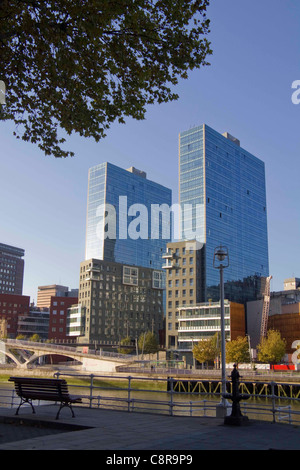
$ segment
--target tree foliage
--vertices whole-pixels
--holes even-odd
[[[267,337],[262,339],[260,343],[257,348],[258,350],[258,360],[264,363],[269,363],[273,364],[281,361],[286,351],[286,340],[281,338],[280,332],[275,330],[269,330],[267,333]]]
[[[129,346],[133,343],[131,343],[131,338],[129,337],[124,337],[120,342],[120,348],[118,348],[118,352],[122,354],[129,354],[133,351],[129,348],[122,348],[122,346]]]
[[[190,70],[207,65],[207,56],[211,54],[210,44],[205,36],[209,33],[209,21],[205,14],[210,0],[0,0],[0,30],[1,78],[6,84],[6,105],[1,107],[2,119],[15,121],[16,126],[15,136],[36,144],[48,155],[59,157],[73,156],[73,152],[63,149],[64,138],[58,135],[59,127],[69,135],[74,132],[86,137],[92,137],[97,141],[101,139],[114,121],[124,123],[126,117],[144,119],[147,105],[175,100],[179,96],[171,90],[180,78],[186,79]]]
[[[142,333],[140,336],[138,342],[138,348],[141,353],[146,354],[153,354],[159,351],[159,345],[156,337],[155,334],[149,331],[150,332]]]
[[[209,339],[202,340],[195,344],[193,348],[193,355],[196,360],[200,363],[212,362],[215,361],[216,357],[220,355],[220,339],[218,333]]]
[[[247,337],[239,337],[235,340],[233,340],[226,343],[226,358],[227,362],[233,362],[237,364],[245,362],[245,363],[250,362],[250,358],[249,345]]]
[[[40,336],[36,333],[37,334],[34,334],[29,337],[29,341],[36,342],[40,342],[41,340]]]

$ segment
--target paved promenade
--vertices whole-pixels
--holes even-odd
[[[222,419],[213,418],[185,417],[176,417],[120,411],[92,409],[79,407],[75,409],[76,418],[72,418],[69,409],[63,409],[58,422],[55,418],[57,409],[57,405],[50,405],[36,407],[36,414],[32,414],[30,408],[22,407],[19,416],[15,417],[13,409],[5,408],[0,408],[0,450],[100,450],[113,451],[112,455],[118,451],[133,451],[132,455],[138,455],[138,450],[157,451],[171,451],[214,450],[300,450],[300,427],[283,424],[276,424],[258,421],[250,421],[249,426],[239,427],[225,426]]]

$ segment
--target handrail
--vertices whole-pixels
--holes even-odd
[[[83,400],[82,406],[87,406],[91,408],[97,407],[126,409],[129,412],[144,412],[167,413],[171,416],[175,415],[188,415],[192,417],[199,416],[215,416],[216,407],[219,403],[220,397],[220,393],[210,393],[210,399],[207,399],[207,393],[197,393],[197,395],[205,395],[204,400],[190,400],[192,394],[186,392],[187,400],[182,399],[185,394],[174,390],[174,382],[177,380],[172,377],[166,378],[149,377],[141,376],[137,377],[117,375],[76,374],[57,372],[53,375],[58,378],[62,376],[79,379],[83,378],[88,379],[88,383],[76,385],[69,384],[69,387],[74,387],[88,390],[88,394],[80,394]],[[292,402],[291,398],[280,397],[275,394],[276,382],[270,382],[271,388],[271,393],[263,396],[269,400],[269,403],[261,405],[247,401],[241,403],[241,409],[243,414],[247,415],[264,416],[258,419],[266,419],[265,416],[274,422],[285,422],[300,425],[300,406],[298,411],[292,408],[290,403],[286,406],[281,405],[283,399]],[[168,384],[167,390],[140,388],[133,384],[137,381],[153,381]],[[125,381],[126,385],[119,387],[115,386],[105,387],[101,386],[101,380],[109,380],[109,379]],[[7,406],[13,407],[16,406],[16,396],[11,389],[12,395],[0,395],[0,407],[1,405],[1,397],[5,397]],[[116,391],[123,392],[123,396],[113,396],[107,392]],[[153,398],[143,395],[140,397],[136,394],[144,392],[153,396]],[[294,399],[294,402],[300,404],[300,399]],[[276,404],[280,398],[280,405]],[[177,400],[179,396],[183,401]],[[161,398],[165,395],[166,399]],[[99,384],[96,380],[100,380]],[[228,409],[230,410],[230,403]]]
[[[87,353],[83,353],[77,350],[76,351],[76,347],[80,347],[80,344],[76,344],[76,346],[69,346],[57,345],[52,343],[42,342],[36,342],[24,340],[8,339],[1,339],[5,343],[16,347],[21,346],[27,347],[27,349],[34,348],[38,348],[56,351],[72,352],[74,354],[89,356],[88,355],[113,358],[120,358],[126,360],[133,360],[135,356],[124,354],[119,353],[96,350],[92,350]]]
[[[158,400],[146,400],[132,397],[132,392],[142,392],[167,394],[168,400],[163,403],[168,407],[168,412],[173,417],[175,408],[178,414],[178,408],[189,408],[192,417],[192,410],[198,409],[206,410],[215,408],[219,401],[214,403],[210,400],[203,400],[203,405],[198,401],[187,400],[186,402],[181,402],[175,401],[175,396],[183,396],[184,392],[178,392],[174,390],[174,384],[177,380],[172,377],[164,378],[155,377],[135,376],[117,376],[97,375],[92,374],[88,375],[82,375],[86,378],[90,378],[90,386],[84,386],[89,388],[89,407],[92,408],[93,402],[102,400],[122,402],[126,403],[127,409],[129,412],[136,409],[135,404],[140,403],[145,403],[157,405],[162,403]],[[284,399],[300,403],[300,399],[294,399],[275,395],[275,388],[278,383],[270,382],[271,389],[271,393],[263,396],[271,401],[269,406],[259,406],[247,403],[247,413],[267,413],[272,416],[273,423],[277,420],[284,420],[280,413],[282,412],[283,406],[277,406],[276,401]],[[167,391],[154,389],[156,390],[135,388],[132,385],[132,381],[147,381],[164,382],[169,385]],[[102,389],[100,385],[95,385],[95,379],[119,379],[127,381],[127,387],[121,388],[111,387]],[[97,395],[97,390],[102,390],[104,394],[106,390],[117,390],[125,392],[127,394],[126,398],[110,397],[103,395]],[[77,374],[72,374],[57,372],[55,376],[81,377]],[[292,423],[291,415],[297,416],[300,412],[290,409],[288,414],[290,423]],[[208,394],[213,398],[220,398],[221,392]],[[262,395],[253,394],[253,398],[262,398]],[[207,393],[200,393],[197,395],[207,395]],[[187,396],[191,394],[186,392]],[[211,406],[209,403],[213,403]]]

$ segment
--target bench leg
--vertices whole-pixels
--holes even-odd
[[[29,403],[31,406],[33,414],[35,414],[35,410],[32,403],[32,400],[28,399],[22,399],[22,397],[19,405],[16,411],[15,415],[18,415],[20,407],[25,403]]]
[[[62,408],[66,407],[70,408],[70,409],[72,413],[72,417],[75,417],[75,415],[71,404],[69,403],[61,402],[60,407],[57,413],[56,418],[57,420],[59,417],[59,415]]]

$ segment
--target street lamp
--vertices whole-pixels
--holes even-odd
[[[214,250],[213,266],[220,271],[220,300],[221,322],[221,353],[222,375],[222,396],[221,407],[220,411],[223,415],[226,415],[226,400],[223,396],[226,392],[226,368],[225,345],[225,321],[224,298],[224,281],[223,270],[229,266],[229,257],[227,247],[219,246]]]

